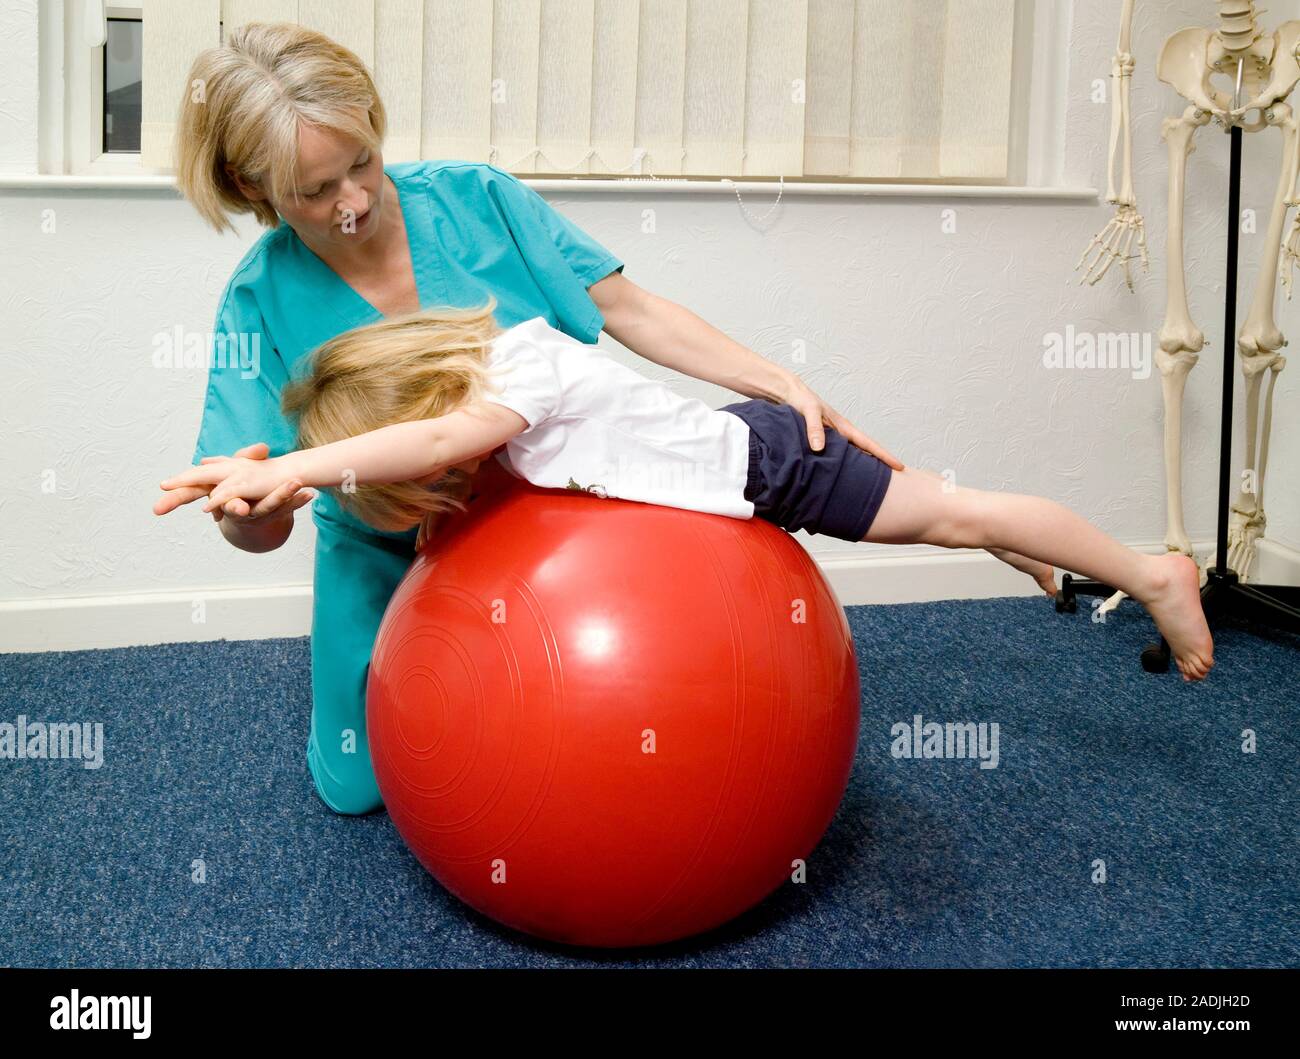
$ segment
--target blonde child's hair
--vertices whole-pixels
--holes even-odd
[[[177,186],[205,220],[219,232],[235,229],[229,214],[251,212],[267,228],[279,227],[279,217],[271,202],[246,198],[225,169],[227,163],[276,201],[298,200],[294,174],[298,159],[299,127],[305,124],[336,130],[379,152],[386,132],[386,113],[371,76],[356,54],[323,34],[296,24],[251,22],[232,29],[221,45],[203,51],[194,59],[182,90],[174,143]]]
[[[284,386],[280,400],[286,416],[296,417],[299,447],[314,447],[356,436],[391,424],[440,417],[478,399],[487,388],[496,392],[487,358],[490,341],[502,331],[492,314],[497,302],[492,296],[482,308],[421,310],[393,316],[341,333],[318,347],[309,357],[309,374]],[[330,490],[343,508],[376,529],[401,532],[423,522],[426,534],[449,510],[464,510],[472,475],[463,470],[451,468],[432,486],[409,482],[362,484]]]

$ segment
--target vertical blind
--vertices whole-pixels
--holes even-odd
[[[384,154],[387,161],[448,158],[487,162],[517,174],[856,178],[906,180],[954,178],[999,181],[1008,176],[1016,0],[143,0],[142,163],[157,168],[173,167],[174,121],[190,63],[198,52],[219,42],[222,28],[256,20],[296,22],[325,33],[357,54],[371,70],[391,121]]]

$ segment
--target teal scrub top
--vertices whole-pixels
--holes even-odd
[[[497,324],[506,328],[538,315],[583,343],[595,344],[605,321],[586,289],[613,271],[622,271],[623,263],[511,174],[488,164],[446,160],[397,163],[383,167],[398,190],[421,307],[475,308],[494,295]],[[382,315],[302,242],[290,226],[283,223],[262,235],[241,260],[226,287],[217,314],[205,404],[193,462],[210,455],[228,455],[248,444],[265,440],[273,457],[296,448],[293,428],[280,411],[281,387],[303,370],[302,358],[322,343],[346,330],[382,319]],[[416,529],[390,534],[369,527],[341,508],[331,494],[321,489],[312,505],[314,519],[373,535],[414,540]]]

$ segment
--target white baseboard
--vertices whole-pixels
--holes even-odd
[[[76,650],[222,640],[248,640],[304,636],[310,633],[312,589],[310,583],[256,588],[0,601],[0,653]],[[876,605],[946,600],[1038,595],[1038,591],[1028,578],[983,552],[894,553],[823,558],[820,562],[842,605]],[[1259,547],[1255,582],[1300,585],[1300,552],[1265,539]],[[1195,543],[1198,560],[1212,552],[1211,542]],[[1135,547],[1140,551],[1157,554],[1165,550],[1159,542]]]
[[[1029,578],[982,551],[937,551],[932,554],[914,554],[899,556],[888,553],[859,558],[850,556],[823,559],[820,563],[843,605],[874,605],[923,602],[953,599],[977,599],[1016,596],[1039,596],[1039,591]],[[1264,539],[1259,545],[1252,580],[1264,584],[1300,585],[1300,551]],[[1199,564],[1215,550],[1214,541],[1193,542],[1193,552]],[[1149,554],[1165,554],[1163,541],[1131,545],[1135,550]],[[1060,585],[1059,569],[1055,578]]]
[[[250,640],[309,635],[311,623],[312,589],[310,583],[247,589],[153,593],[128,593],[106,596],[0,601],[0,652],[33,652],[93,649],[217,640]]]

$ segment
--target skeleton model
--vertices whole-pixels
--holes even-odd
[[[1293,267],[1300,258],[1300,215],[1284,240],[1287,212],[1300,204],[1300,144],[1296,114],[1286,101],[1300,80],[1300,21],[1286,21],[1271,35],[1260,31],[1253,0],[1218,0],[1218,29],[1188,28],[1166,40],[1157,67],[1158,77],[1190,103],[1180,118],[1165,118],[1162,132],[1169,154],[1169,203],[1167,303],[1156,359],[1161,375],[1165,417],[1164,448],[1167,494],[1167,550],[1193,555],[1184,526],[1181,489],[1181,411],[1186,379],[1206,341],[1189,314],[1183,261],[1185,177],[1196,131],[1213,120],[1227,130],[1238,124],[1247,134],[1278,127],[1283,133],[1282,170],[1265,239],[1264,256],[1251,307],[1235,341],[1245,382],[1246,418],[1245,472],[1229,524],[1228,566],[1245,582],[1265,525],[1263,494],[1274,386],[1286,360],[1278,351],[1287,344],[1275,321],[1275,294],[1278,275],[1290,300]],[[1145,233],[1133,190],[1130,88],[1135,63],[1130,48],[1134,0],[1124,0],[1118,49],[1112,64],[1112,121],[1107,198],[1117,213],[1092,241],[1076,268],[1085,268],[1084,279],[1095,285],[1117,261],[1130,290],[1134,240],[1145,270],[1148,264]],[[1271,371],[1261,432],[1259,418],[1261,378]],[[1234,88],[1227,92],[1211,82],[1217,74],[1229,78]],[[1117,592],[1104,607],[1110,610],[1123,596]],[[1244,119],[1250,111],[1260,112],[1252,124]],[[1121,163],[1118,193],[1115,178],[1116,162]]]

